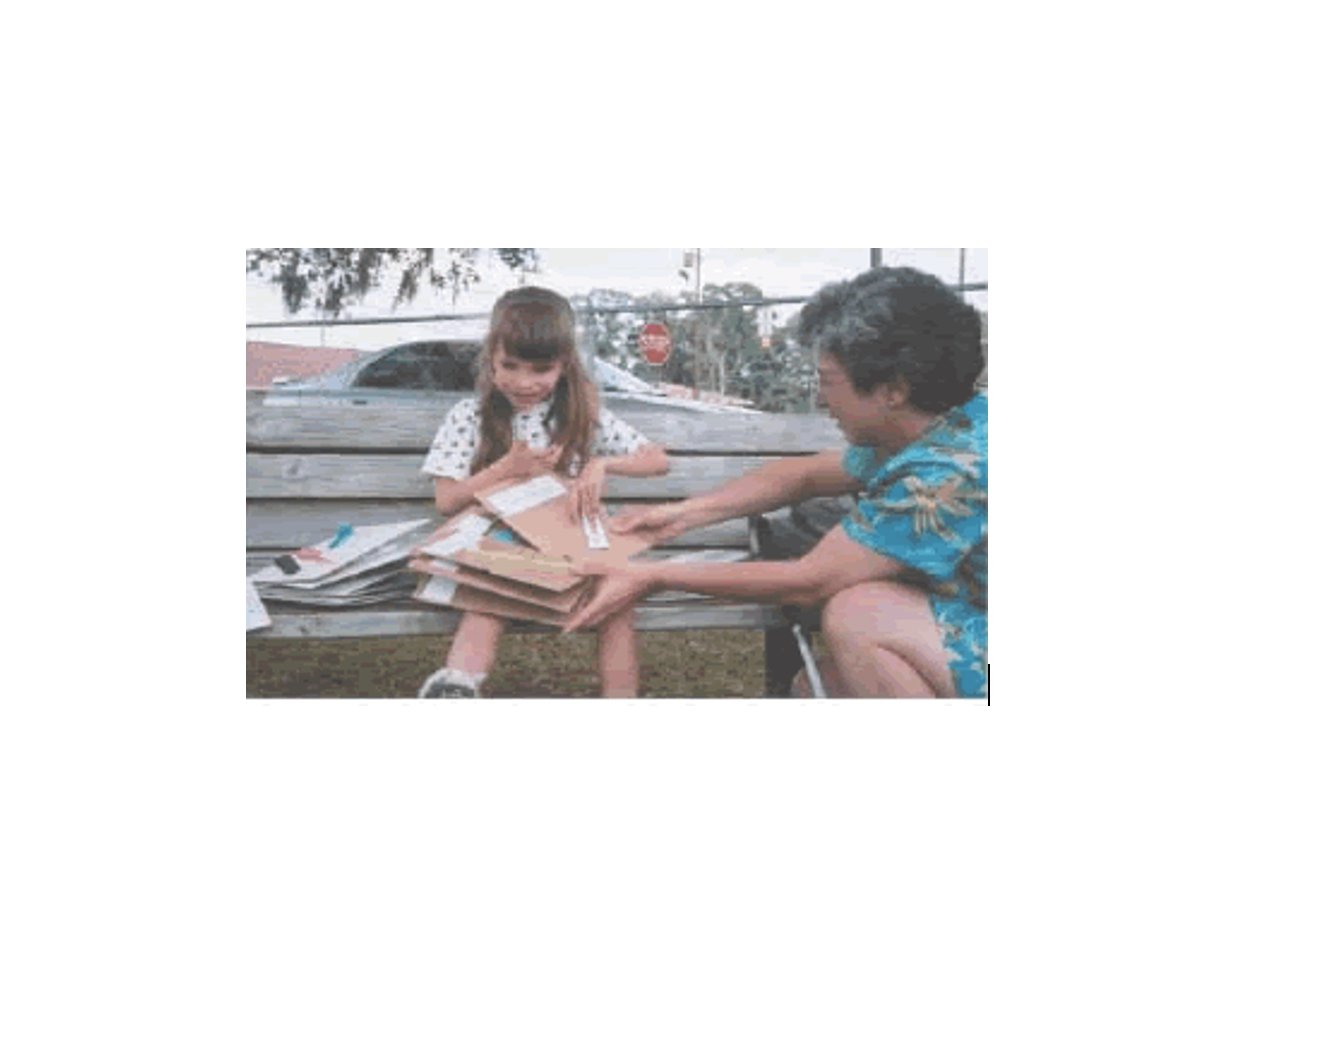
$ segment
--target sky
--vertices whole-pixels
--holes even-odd
[[[593,288],[610,288],[638,295],[659,291],[677,295],[694,284],[679,275],[686,250],[682,248],[651,249],[539,249],[540,272],[528,276],[527,283],[542,285],[568,295],[585,294]],[[701,249],[703,285],[750,282],[772,297],[807,297],[824,285],[855,276],[870,266],[870,249],[706,249]],[[374,349],[430,337],[479,338],[484,324],[479,321],[318,329],[290,328],[248,330],[248,340],[318,346]],[[519,275],[484,256],[477,265],[483,282],[453,301],[448,293],[421,291],[413,303],[392,311],[390,293],[383,290],[345,312],[342,317],[376,317],[487,313],[501,293],[519,284]],[[958,283],[959,249],[893,248],[882,252],[886,265],[909,265],[932,273],[952,284]],[[247,288],[247,321],[312,320],[316,315],[306,311],[291,319],[285,313],[277,290],[249,276]],[[966,283],[988,282],[988,249],[967,250]],[[969,293],[969,302],[987,310],[987,293]],[[795,307],[783,307],[776,310],[777,321],[788,319]]]

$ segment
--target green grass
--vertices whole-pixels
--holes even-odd
[[[247,645],[247,695],[251,698],[309,697],[328,698],[412,698],[428,674],[442,666],[451,638],[439,636],[343,640],[249,641]],[[759,632],[719,631],[640,632],[638,639],[643,697],[758,697],[764,690],[763,635]],[[511,633],[502,640],[497,663],[483,691],[492,698],[531,697],[556,698],[594,697],[599,695],[595,636]]]

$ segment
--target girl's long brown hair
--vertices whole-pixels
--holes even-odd
[[[495,386],[495,352],[498,345],[509,355],[530,363],[562,362],[564,368],[553,398],[551,413],[552,445],[564,447],[555,471],[567,475],[576,459],[586,463],[598,417],[598,396],[582,365],[575,341],[575,318],[569,302],[556,293],[542,288],[526,287],[508,292],[496,302],[479,363],[479,447],[473,469],[474,475],[503,458],[512,448],[513,406]]]

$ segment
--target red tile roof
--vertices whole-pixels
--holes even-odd
[[[322,348],[255,342],[247,342],[247,388],[268,388],[279,378],[306,378],[329,372],[362,355],[362,351],[338,348]]]

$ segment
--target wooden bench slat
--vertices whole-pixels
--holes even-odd
[[[457,626],[459,614],[454,611],[424,607],[377,607],[337,612],[290,612],[268,604],[272,627],[248,633],[249,638],[280,640],[303,638],[332,639],[451,634]],[[640,631],[663,631],[699,629],[777,630],[786,626],[783,614],[777,607],[753,604],[721,603],[706,601],[670,604],[639,606],[636,629]],[[516,622],[517,629],[556,632],[555,628]]]
[[[341,449],[349,443],[362,450],[426,452],[447,411],[464,398],[466,394],[383,394],[378,392],[328,393],[299,400],[262,391],[248,391],[246,409],[248,450],[311,453]],[[607,400],[607,407],[650,439],[675,452],[719,452],[723,454],[809,454],[845,446],[838,427],[827,415],[733,414],[687,411],[641,402]]]
[[[345,523],[357,527],[381,525],[437,518],[435,503],[427,501],[248,500],[246,506],[246,542],[248,550],[281,551],[311,546],[333,536],[340,524]]]
[[[654,549],[638,557],[643,561],[664,561],[677,556],[686,555],[697,549],[669,544]],[[254,551],[247,554],[246,560],[247,572],[249,576],[270,566],[281,553],[272,551]],[[743,541],[733,547],[747,551],[747,537]],[[672,595],[683,594],[679,592],[667,592]]]
[[[420,473],[424,455],[247,455],[247,492],[249,499],[342,499],[433,500],[434,481]],[[673,457],[670,472],[666,477],[647,479],[610,479],[606,491],[608,499],[657,500],[678,500],[709,491],[761,467],[771,459],[752,456]]]
[[[436,517],[434,503],[419,501],[409,502],[310,500],[250,500],[247,504],[247,548],[250,552],[265,550],[273,554],[314,545],[334,535],[340,524],[345,523],[355,526],[371,526]],[[737,519],[687,533],[671,542],[669,546],[687,548],[729,548],[747,546],[747,520]]]

